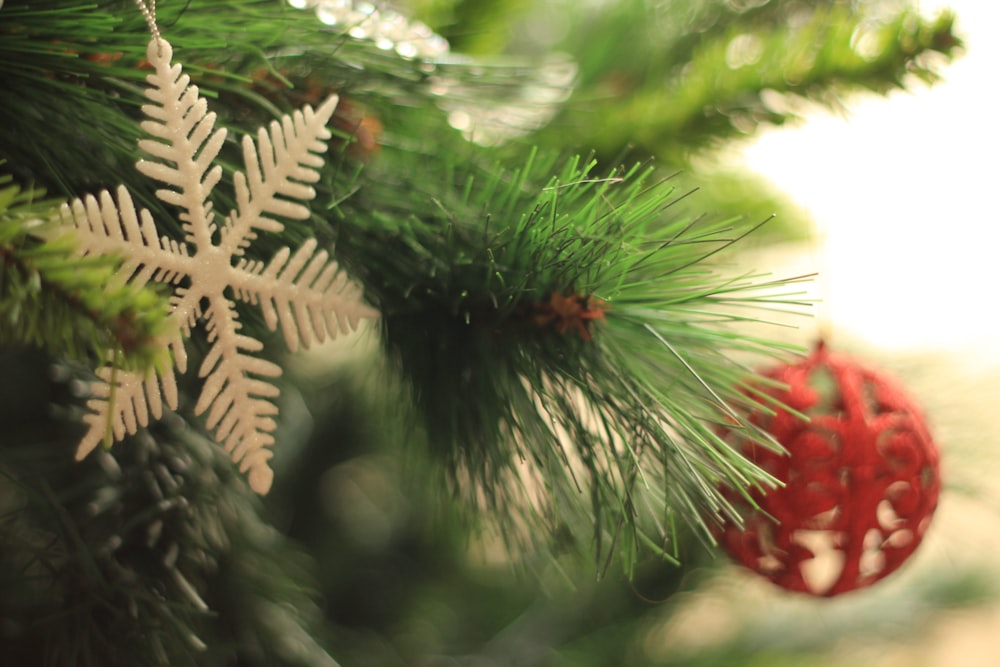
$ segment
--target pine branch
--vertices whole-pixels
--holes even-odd
[[[596,147],[602,155],[616,155],[629,144],[672,163],[683,162],[690,152],[753,133],[761,124],[780,124],[796,119],[797,100],[805,99],[839,109],[846,95],[864,90],[882,94],[911,86],[915,80],[937,81],[942,65],[957,55],[962,44],[954,31],[954,14],[946,11],[930,19],[905,6],[888,17],[875,17],[851,3],[825,0],[805,3],[776,0],[744,13],[728,3],[693,3],[685,16],[682,6],[672,7],[669,21],[639,1],[606,10],[614,14],[606,23],[636,34],[631,43],[650,45],[641,59],[621,58],[621,51],[583,40],[590,52],[581,55],[581,86],[553,127],[576,132],[574,141]],[[616,35],[601,22],[601,33],[591,35],[609,45]]]
[[[9,92],[0,108],[0,154],[8,157],[21,180],[41,183],[57,196],[72,197],[122,180],[137,201],[166,226],[163,232],[180,239],[180,230],[166,222],[165,210],[142,177],[132,173],[136,140],[143,137],[137,94],[146,84],[146,27],[137,11],[123,11],[120,0],[9,0],[5,3],[0,54],[0,88]],[[186,70],[230,129],[254,128],[307,103],[316,106],[334,92],[350,98],[355,109],[373,106],[395,116],[395,101],[402,95],[433,109],[428,87],[431,77],[419,61],[408,61],[365,40],[348,39],[345,27],[323,25],[313,12],[298,11],[277,0],[203,0],[196,3],[166,4],[158,9],[162,24],[170,26],[171,39],[185,49]],[[345,103],[334,120],[337,146],[356,141],[357,121]],[[472,67],[459,65],[448,67],[448,79],[471,78]],[[227,147],[223,149],[224,166],[239,163],[240,155]],[[232,203],[232,198],[222,197],[215,203],[219,210]],[[45,137],[45,141],[25,141],[26,137]]]
[[[368,195],[391,201],[389,191],[407,194],[412,217],[403,224],[383,217],[345,235],[346,255],[366,258],[358,269],[369,295],[382,311],[386,345],[410,384],[434,453],[452,473],[454,485],[472,507],[507,518],[502,534],[516,549],[568,526],[583,544],[594,534],[600,560],[621,554],[629,567],[639,548],[670,554],[672,534],[685,522],[706,536],[713,514],[729,512],[718,486],[767,485],[771,480],[715,435],[715,425],[734,424],[767,446],[775,446],[739,415],[752,404],[737,389],[749,372],[746,359],[788,352],[781,346],[729,328],[742,317],[729,311],[734,306],[803,309],[799,296],[774,294],[782,280],[763,290],[760,279],[715,276],[707,260],[742,236],[730,226],[672,218],[668,210],[677,197],[669,183],[656,183],[652,172],[638,167],[601,176],[591,163],[575,160],[560,166],[552,155],[536,155],[520,170],[484,169],[480,178],[446,186],[462,194],[451,199],[421,195],[420,186],[446,177],[423,168],[419,180],[372,184]]]
[[[121,259],[113,254],[98,258],[79,256],[78,240],[69,235],[56,235],[52,224],[54,201],[35,201],[34,193],[22,191],[5,175],[0,182],[0,224],[0,259],[2,266],[0,301],[0,341],[6,344],[26,344],[43,347],[52,354],[82,360],[95,357],[102,358],[108,348],[123,352],[122,365],[126,368],[145,369],[166,363],[159,341],[168,328],[165,300],[153,290],[112,282],[112,277],[122,269]]]
[[[100,451],[80,464],[64,455],[66,433],[79,430],[63,410],[50,410],[52,397],[68,394],[61,382],[82,380],[69,369],[59,365],[56,381],[48,378],[52,361],[27,355],[8,355],[0,361],[3,377],[42,377],[41,389],[31,384],[4,405],[6,434],[0,447],[0,589],[0,618],[17,620],[4,637],[4,660],[12,664],[66,667],[106,665],[226,665],[334,667],[336,663],[321,645],[322,622],[307,557],[266,522],[254,495],[216,444],[185,424],[171,421],[143,432],[112,452]]]

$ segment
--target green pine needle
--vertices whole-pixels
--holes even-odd
[[[0,343],[28,345],[44,348],[54,356],[83,360],[104,357],[110,349],[121,352],[124,367],[142,369],[166,361],[167,352],[159,340],[167,324],[168,304],[163,296],[149,288],[138,290],[125,286],[107,286],[120,262],[113,257],[78,257],[71,235],[54,232],[52,224],[46,221],[56,218],[54,201],[36,199],[37,193],[22,192],[9,176],[0,176]]]
[[[742,417],[757,404],[740,390],[751,371],[746,360],[792,352],[786,347],[752,336],[746,327],[758,321],[755,308],[804,310],[802,298],[786,281],[717,275],[711,259],[751,230],[672,217],[671,207],[679,198],[670,181],[657,181],[654,170],[640,166],[599,175],[593,162],[575,159],[560,165],[554,156],[534,154],[520,170],[484,169],[481,177],[452,184],[461,195],[452,201],[421,195],[416,184],[369,185],[374,197],[392,197],[388,190],[408,192],[411,215],[403,224],[384,218],[356,221],[338,247],[348,256],[367,258],[357,267],[369,297],[381,308],[386,346],[409,381],[434,453],[451,469],[454,485],[473,506],[502,517],[502,534],[514,549],[569,528],[581,544],[594,543],[599,560],[613,556],[625,543],[655,545],[659,554],[670,557],[676,524],[688,523],[709,539],[715,517],[732,513],[719,488],[770,485],[775,481],[743,458],[716,431],[722,424],[770,447],[777,446]],[[567,300],[591,308],[591,320],[554,317],[553,304]],[[431,164],[422,165],[421,182],[436,182]]]

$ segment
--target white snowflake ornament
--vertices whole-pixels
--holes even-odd
[[[233,175],[236,206],[218,226],[209,196],[222,177],[222,167],[213,164],[226,138],[226,129],[215,129],[215,116],[179,64],[172,64],[172,46],[155,32],[146,55],[155,72],[149,75],[142,129],[153,138],[139,141],[139,147],[152,157],[135,165],[142,174],[167,186],[156,191],[158,199],[179,208],[185,238],[183,243],[159,235],[149,210],[137,211],[127,190],[119,185],[116,201],[108,191],[62,206],[61,218],[75,226],[81,254],[115,254],[126,258],[115,279],[137,285],[154,280],[174,285],[170,313],[177,330],[165,339],[179,373],[187,369],[184,341],[199,320],[205,321],[211,347],[198,372],[205,380],[194,410],[198,416],[207,412],[206,423],[259,495],[268,492],[274,476],[268,464],[274,439],[277,387],[270,381],[282,374],[280,366],[252,355],[264,347],[259,340],[243,334],[232,297],[259,306],[269,328],[280,328],[290,351],[355,329],[362,318],[377,318],[377,312],[360,301],[361,287],[346,276],[312,238],[293,252],[284,247],[266,263],[244,258],[244,252],[260,231],[279,233],[285,226],[274,217],[308,219],[309,209],[300,202],[311,201],[330,133],[326,126],[339,100],[333,95],[315,110],[308,106],[257,131],[257,144],[248,136],[242,139],[245,172]],[[116,442],[162,416],[163,408],[177,409],[178,395],[173,367],[141,376],[106,365],[99,370],[85,420],[89,428],[77,448],[79,461],[112,435]]]

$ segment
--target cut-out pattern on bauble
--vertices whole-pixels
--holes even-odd
[[[787,407],[809,417],[808,421],[781,408],[772,415],[761,409],[750,420],[767,431],[787,450],[787,455],[745,442],[734,432],[725,434],[750,459],[785,485],[771,490],[750,490],[757,509],[735,492],[729,496],[744,518],[742,527],[730,520],[719,533],[721,546],[738,562],[785,589],[821,596],[832,596],[869,586],[898,569],[922,541],[938,501],[941,485],[939,452],[920,409],[895,379],[864,366],[848,356],[833,353],[821,342],[810,356],[799,363],[779,365],[760,373],[788,387],[756,387]]]

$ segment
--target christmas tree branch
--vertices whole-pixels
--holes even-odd
[[[6,177],[0,177],[0,208],[0,264],[2,271],[0,298],[0,342],[7,344],[24,344],[42,347],[54,355],[78,359],[103,358],[109,349],[123,352],[122,365],[129,368],[144,369],[165,361],[159,338],[167,327],[167,301],[152,290],[107,285],[121,262],[113,257],[80,257],[71,236],[53,234],[53,224],[42,221],[43,214],[55,219],[54,202],[35,201],[32,192],[23,192]]]
[[[383,314],[385,343],[410,385],[434,451],[472,506],[508,517],[502,534],[515,548],[569,526],[575,534],[597,535],[598,557],[634,553],[645,544],[666,555],[677,524],[686,522],[708,536],[712,512],[728,512],[718,487],[768,484],[771,480],[720,439],[713,425],[730,424],[770,447],[768,437],[743,421],[741,412],[752,405],[737,389],[750,371],[740,357],[780,354],[789,350],[729,326],[757,321],[756,316],[736,313],[734,307],[803,308],[801,297],[778,280],[764,290],[759,279],[716,276],[707,261],[750,230],[672,217],[670,207],[679,199],[673,187],[642,167],[599,175],[592,162],[535,154],[520,170],[484,169],[480,177],[453,184],[454,199],[426,196],[417,182],[371,183],[369,195],[392,202],[391,192],[406,193],[410,218],[345,221],[339,247],[349,256],[366,258],[356,270]],[[432,177],[424,164],[419,183],[435,183],[446,175]]]
[[[135,142],[142,135],[138,127],[141,90],[150,71],[146,56],[147,28],[138,11],[123,11],[118,0],[6,0],[0,36],[0,85],[10,93],[0,111],[0,147],[5,152],[21,149],[10,163],[35,168],[53,180],[56,174],[63,179],[49,184],[49,191],[68,197],[117,180],[112,169],[91,158],[96,154],[119,165],[133,162]],[[161,24],[170,26],[171,41],[184,50],[186,71],[211,100],[220,119],[243,119],[250,128],[307,102],[316,106],[333,92],[350,91],[362,100],[380,100],[385,107],[395,95],[427,96],[427,84],[436,68],[386,52],[368,41],[348,38],[345,27],[320,24],[314,13],[295,10],[279,0],[204,0],[194,3],[165,3],[159,10]],[[451,78],[473,78],[471,65],[444,64]],[[56,140],[73,138],[90,150],[63,150],[75,143]],[[46,142],[30,142],[33,155],[24,144],[23,137],[47,137]],[[495,79],[508,83],[505,70]],[[58,152],[60,162],[47,157]]]
[[[307,558],[263,519],[257,499],[216,444],[182,423],[143,432],[112,455],[102,450],[81,463],[52,454],[61,432],[75,428],[62,411],[36,415],[35,401],[62,392],[58,384],[76,379],[73,370],[58,364],[50,379],[51,361],[30,354],[0,358],[0,369],[6,377],[42,377],[52,385],[42,389],[31,383],[3,409],[19,416],[22,438],[5,438],[0,449],[0,541],[5,546],[0,552],[0,618],[18,619],[18,626],[4,639],[5,658],[15,664],[88,665],[233,664],[335,667],[336,663],[317,640],[321,623]]]
[[[672,5],[670,23],[643,2],[626,3],[606,11],[615,15],[593,32],[594,41],[582,40],[589,52],[580,55],[581,84],[559,120],[560,133],[571,127],[604,155],[615,155],[629,144],[673,163],[684,161],[691,151],[754,132],[760,124],[781,124],[797,117],[798,100],[804,99],[838,109],[845,94],[865,90],[882,93],[911,86],[914,80],[937,81],[941,66],[958,53],[961,43],[954,31],[954,14],[946,11],[928,19],[907,6],[882,16],[849,3],[833,0],[820,2],[771,2],[745,12],[728,3],[695,3],[686,14]],[[647,45],[658,54],[631,61],[610,45],[616,34],[630,31],[630,43]]]

